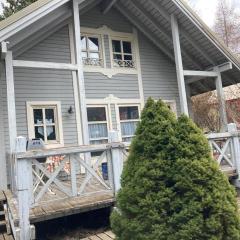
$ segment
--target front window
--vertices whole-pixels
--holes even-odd
[[[135,133],[137,125],[139,121],[139,107],[137,106],[120,106],[119,109],[119,116],[121,129],[122,141],[125,142],[130,142]]]
[[[108,141],[108,130],[107,117],[106,108],[104,107],[88,107],[87,110],[88,125],[89,131],[89,136],[90,144],[98,144],[107,143]]]
[[[83,63],[84,65],[93,66],[102,66],[102,62],[100,45],[100,41],[98,37],[94,36],[81,35],[82,51],[82,55]]]
[[[134,68],[135,68],[135,65],[133,57],[132,44],[130,41],[116,40],[112,40],[112,44],[113,60],[114,67]]]
[[[61,138],[62,131],[60,122],[61,122],[59,111],[60,111],[60,105],[56,103],[57,104],[49,104],[44,105],[35,103],[37,104],[32,103],[34,104],[29,104],[28,109],[28,114],[29,132],[30,138],[38,138],[43,140],[45,144],[58,144],[62,143],[62,136]]]

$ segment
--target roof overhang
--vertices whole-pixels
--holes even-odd
[[[171,14],[174,14],[178,19],[180,30],[180,37],[184,69],[187,70],[199,70],[204,71],[227,62],[232,62],[233,68],[223,73],[222,72],[223,82],[223,86],[228,86],[240,82],[240,63],[236,56],[232,53],[182,0],[173,0],[169,1],[163,0],[114,0],[108,1],[109,5],[105,6],[103,13],[107,13],[109,6],[117,9],[134,25],[144,34],[174,63],[174,57],[171,30]],[[56,21],[57,13],[57,9],[60,17],[65,15],[67,18],[71,15],[70,0],[39,0],[31,5],[8,18],[0,23],[0,42],[6,41],[11,39],[12,45],[18,42],[13,38],[17,36],[18,41],[23,41],[24,37],[21,39],[18,34],[25,31],[33,35],[28,29],[34,24],[42,22],[41,29],[50,22],[43,19],[49,17],[50,21]],[[206,78],[198,81],[194,81],[190,84],[193,95],[216,89],[213,78]],[[83,4],[83,8],[89,6],[91,2],[98,2],[101,0],[77,0],[79,4]],[[106,0],[104,0],[102,5],[106,5]],[[62,9],[62,16],[59,9]],[[68,16],[66,12],[70,13]]]

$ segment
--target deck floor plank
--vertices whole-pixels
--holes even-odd
[[[83,240],[113,240],[115,239],[115,235],[110,231],[107,231],[107,232],[95,234],[95,235],[90,236],[80,239]]]
[[[100,233],[102,234],[97,234],[98,237],[102,240],[112,240],[112,238],[111,238],[107,235],[104,233]]]

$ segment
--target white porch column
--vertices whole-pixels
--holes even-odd
[[[173,15],[171,15],[171,24],[173,40],[174,50],[175,59],[177,76],[178,85],[180,101],[181,109],[181,113],[183,113],[187,115],[188,116],[189,115],[188,111],[188,107],[186,93],[184,75],[182,59],[180,42],[179,33],[178,23],[176,17]]]
[[[78,68],[77,72],[79,92],[80,107],[81,117],[81,122],[83,137],[83,144],[88,145],[89,143],[88,125],[87,118],[86,100],[85,91],[85,87],[83,69],[82,56],[81,43],[80,26],[79,5],[78,6],[79,2],[78,0],[73,0],[73,13],[74,31],[75,45],[75,49],[76,63]]]
[[[9,50],[6,54],[5,60],[6,76],[7,94],[7,98],[8,118],[9,135],[10,149],[10,153],[13,153],[15,150],[15,144],[17,135],[16,120],[15,98],[14,81],[13,62],[12,52],[10,51]]]
[[[221,74],[218,70],[218,76],[215,81],[217,94],[218,99],[219,103],[220,118],[221,122],[221,131],[226,131],[227,129],[227,123],[228,125],[227,116],[226,107],[225,96],[222,84],[222,81]]]

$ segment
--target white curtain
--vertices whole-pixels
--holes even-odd
[[[121,124],[121,130],[122,136],[132,136],[136,133],[135,132],[137,125],[138,122],[124,122],[122,123]]]
[[[106,123],[99,123],[97,124],[89,124],[89,133],[90,139],[104,138],[108,138],[108,134],[107,125]]]

